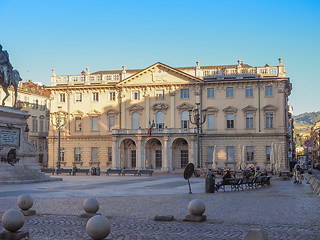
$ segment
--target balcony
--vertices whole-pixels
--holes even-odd
[[[187,129],[181,128],[160,128],[156,129],[152,129],[151,132],[152,135],[171,134],[194,134],[196,133],[196,129],[192,128],[185,128]],[[113,129],[112,131],[112,135],[148,135],[148,129]]]

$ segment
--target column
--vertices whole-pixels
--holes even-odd
[[[175,128],[175,116],[176,118],[175,113],[175,94],[174,92],[170,92],[170,123],[169,128]]]
[[[161,172],[171,172],[172,170],[172,147],[170,145],[169,141],[169,137],[165,136],[163,140],[162,152],[162,156],[163,160],[162,159],[163,166],[162,164]]]
[[[140,169],[146,169],[145,152],[145,148],[143,146],[142,138],[143,137],[139,136],[137,138],[136,145],[137,143],[136,148],[137,160],[137,164],[136,169],[142,170]]]
[[[118,137],[113,137],[113,141],[112,156],[112,168],[115,169],[120,169],[120,143],[117,141],[120,141],[116,138]]]
[[[126,108],[126,102],[124,101],[122,102],[121,103],[121,129],[126,129],[126,113],[127,115]]]
[[[190,154],[189,159],[189,163],[193,163],[195,166],[196,168],[197,164],[197,140],[196,136],[192,136],[189,140],[189,156]]]
[[[146,108],[145,123],[145,127],[148,128],[149,128],[149,120],[152,122],[150,118],[150,97],[149,99],[148,95],[145,96]]]

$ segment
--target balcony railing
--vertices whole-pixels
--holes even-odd
[[[196,129],[192,128],[160,128],[156,129],[151,129],[151,135],[170,134],[176,133],[177,134],[191,134],[196,133]],[[135,134],[144,135],[148,135],[148,129],[113,129],[112,132],[113,135],[137,135]]]

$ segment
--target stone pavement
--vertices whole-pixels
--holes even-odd
[[[23,228],[30,230],[30,239],[38,240],[45,239],[90,239],[85,230],[86,220],[78,217],[83,211],[82,204],[85,199],[90,196],[96,196],[100,204],[100,208],[98,212],[108,217],[112,224],[111,232],[107,239],[241,239],[249,229],[258,228],[264,229],[270,239],[306,239],[311,240],[320,238],[320,198],[313,193],[305,182],[300,185],[293,184],[293,181],[281,181],[273,178],[269,187],[237,192],[221,192],[210,194],[204,194],[204,178],[192,178],[191,183],[193,194],[188,194],[188,188],[187,183],[182,176],[154,176],[150,177],[112,176],[63,176],[64,181],[56,182],[32,184],[0,185],[0,215],[10,208],[17,208],[17,197],[21,194],[29,194],[34,198],[35,204],[32,209],[37,210],[37,215],[28,217]],[[184,216],[188,214],[187,206],[190,201],[196,198],[202,199],[206,205],[207,222],[198,223],[182,222]],[[156,222],[152,220],[155,215],[170,215],[174,215],[176,222]]]

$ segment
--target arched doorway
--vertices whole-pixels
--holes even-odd
[[[146,168],[153,169],[161,169],[163,165],[162,160],[162,147],[161,143],[158,139],[155,138],[149,139],[146,144]]]
[[[136,168],[137,164],[136,143],[131,139],[126,139],[122,141],[120,147],[120,166],[121,168],[132,169]]]
[[[187,165],[189,162],[189,145],[187,141],[185,139],[181,138],[178,138],[174,140],[172,144],[172,165],[173,169],[184,169]]]

